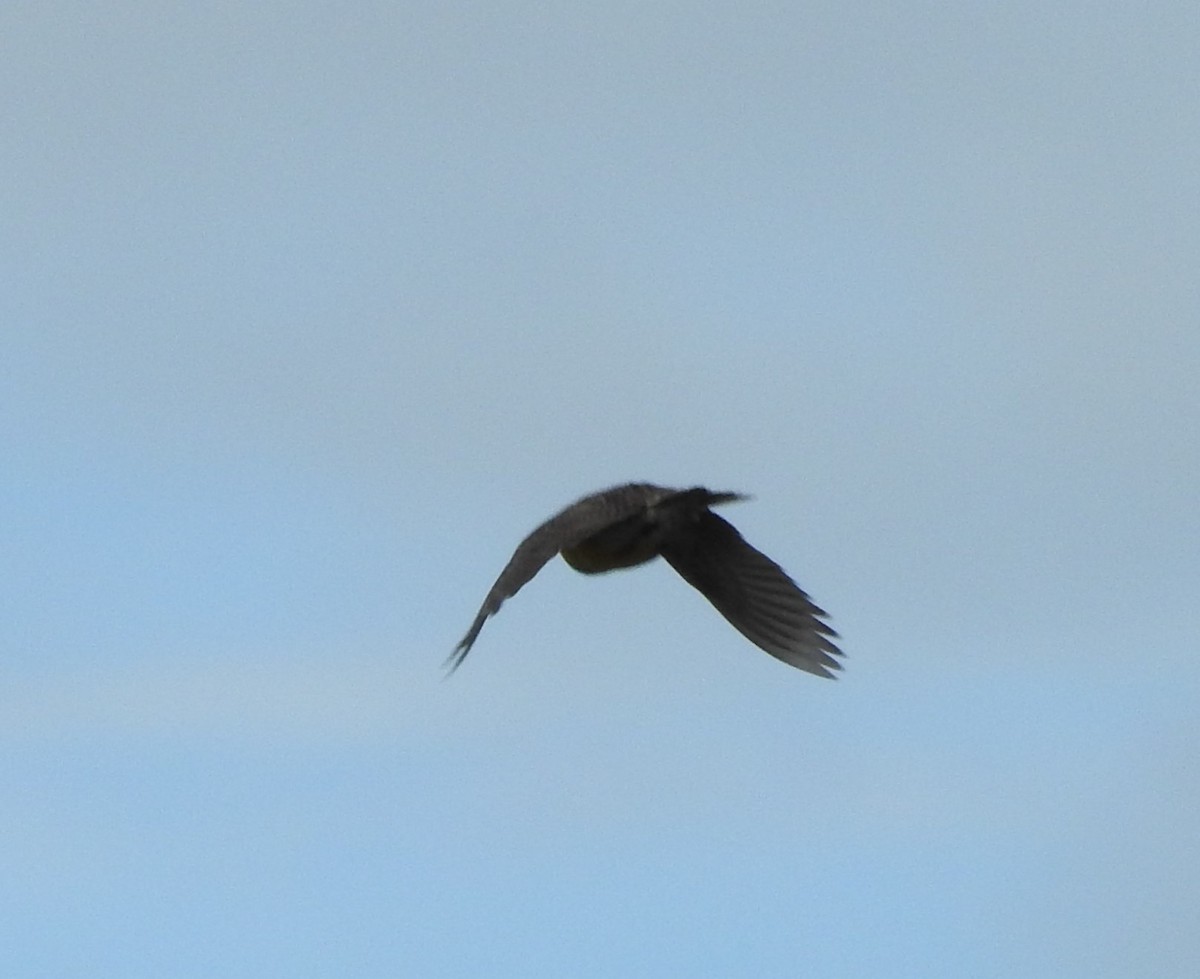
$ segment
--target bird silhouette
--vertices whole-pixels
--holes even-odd
[[[711,491],[705,488],[673,489],[646,483],[628,483],[585,496],[540,525],[521,542],[488,593],[470,628],[446,662],[450,673],[457,669],[472,648],[486,620],[517,592],[557,553],[581,574],[596,574],[642,564],[661,556],[751,642],[787,664],[824,678],[842,668],[836,657],[843,655],[833,641],[838,635],[823,619],[827,617],[775,562],[746,542],[733,526],[709,508],[749,498],[741,493]]]

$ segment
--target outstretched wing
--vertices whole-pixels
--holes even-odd
[[[777,564],[746,542],[733,526],[712,512],[706,511],[663,545],[660,553],[682,577],[703,594],[718,611],[751,642],[786,663],[819,676],[830,677],[842,667],[835,657],[842,654],[832,640],[838,634],[822,620],[825,615]]]
[[[453,672],[466,657],[488,617],[496,613],[505,600],[513,596],[550,560],[563,549],[572,547],[619,521],[627,519],[671,492],[649,484],[634,483],[612,488],[583,498],[567,507],[534,530],[520,544],[490,590],[469,630],[447,660],[448,672]]]

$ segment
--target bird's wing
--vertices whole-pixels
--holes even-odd
[[[645,509],[646,505],[670,492],[647,484],[628,484],[588,496],[570,505],[532,531],[519,545],[490,590],[469,630],[447,660],[448,672],[453,672],[466,657],[488,617],[496,613],[506,599],[511,598],[550,560],[564,548],[575,546],[594,534]]]
[[[706,511],[663,545],[661,554],[682,577],[702,593],[721,614],[751,642],[786,663],[819,676],[830,677],[842,667],[834,657],[842,655],[833,641],[837,633],[821,619],[825,615],[777,564],[746,542],[733,526],[712,512]]]

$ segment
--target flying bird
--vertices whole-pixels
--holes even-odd
[[[643,564],[661,556],[751,642],[787,664],[824,678],[842,667],[835,657],[843,655],[833,641],[838,635],[824,620],[826,616],[775,562],[749,544],[731,524],[710,510],[713,506],[748,499],[741,493],[711,491],[705,488],[673,489],[646,483],[628,483],[585,496],[540,525],[521,542],[489,592],[469,630],[446,662],[450,673],[457,669],[472,648],[486,620],[558,553],[576,572],[596,574]]]

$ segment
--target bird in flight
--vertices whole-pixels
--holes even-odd
[[[673,489],[646,483],[628,483],[585,496],[540,525],[522,541],[488,593],[471,627],[446,662],[451,674],[471,650],[486,620],[558,553],[576,572],[596,574],[643,564],[661,556],[751,642],[787,664],[824,678],[842,668],[836,657],[843,655],[833,641],[838,635],[824,620],[826,616],[775,562],[750,545],[731,524],[713,512],[710,507],[749,498],[740,493],[711,491],[705,488]]]

